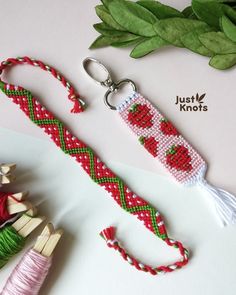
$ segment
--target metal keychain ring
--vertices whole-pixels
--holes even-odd
[[[88,76],[93,79],[96,83],[103,86],[108,87],[112,84],[112,81],[111,76],[107,68],[101,62],[94,58],[90,57],[84,59],[83,63],[83,67]],[[107,77],[105,80],[99,80],[94,77],[88,70],[88,67],[89,63],[94,63],[101,67],[102,70],[106,73]]]
[[[123,79],[116,83],[114,83],[112,89],[110,89],[105,93],[104,97],[104,101],[105,105],[109,107],[112,110],[117,110],[117,107],[111,104],[109,100],[111,95],[112,94],[116,92],[125,84],[130,84],[135,92],[136,92],[137,88],[135,84],[132,80],[128,79]]]
[[[109,100],[110,100],[110,98],[111,94],[116,92],[125,84],[130,84],[135,92],[136,92],[137,89],[135,84],[132,80],[128,79],[124,79],[117,82],[114,82],[111,77],[111,75],[106,66],[96,59],[91,57],[87,57],[83,62],[83,67],[88,76],[93,79],[96,83],[100,85],[108,88],[108,91],[105,93],[104,100],[105,105],[109,107],[112,110],[117,110],[117,107],[111,104]],[[89,63],[94,63],[97,65],[105,72],[107,76],[105,80],[99,80],[97,79],[89,72],[88,67]]]

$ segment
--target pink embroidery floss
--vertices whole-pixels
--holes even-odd
[[[30,249],[23,257],[12,273],[7,282],[1,294],[2,295],[37,295],[47,275],[51,265],[52,258],[44,256],[33,249]]]
[[[53,225],[49,222],[45,227],[42,232],[38,237],[34,246],[27,252],[25,254],[8,279],[2,292],[1,295],[37,295],[43,284],[51,266],[52,260],[52,254],[60,239],[63,233],[62,229],[55,230]]]

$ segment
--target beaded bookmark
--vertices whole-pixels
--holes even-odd
[[[83,63],[84,68],[88,75],[99,84],[108,88],[104,98],[104,102],[110,109],[118,111],[122,119],[137,137],[138,140],[151,155],[162,163],[167,170],[175,179],[178,182],[185,185],[197,185],[202,189],[208,192],[210,198],[222,225],[225,225],[236,222],[236,198],[231,194],[223,190],[210,185],[205,178],[205,174],[207,169],[207,165],[205,161],[201,156],[188,142],[180,133],[177,129],[162,113],[137,91],[135,83],[131,80],[127,79],[122,80],[117,83],[113,81],[109,72],[102,63],[93,58],[86,58]],[[124,83],[129,83],[133,89],[133,93],[123,100],[118,107],[114,106],[110,103],[110,95],[119,90]],[[101,67],[107,76],[107,80],[99,81],[94,78],[93,72],[88,68],[92,64]]]
[[[102,162],[92,150],[89,146],[71,134],[62,123],[50,112],[44,107],[40,103],[29,91],[20,86],[10,84],[0,79],[0,90],[16,104],[17,104],[30,120],[43,129],[45,133],[49,135],[54,142],[62,151],[75,159],[87,173],[93,181],[105,189],[122,209],[135,216],[155,235],[161,239],[168,245],[178,250],[180,257],[176,262],[163,266],[153,267],[138,261],[127,253],[125,249],[121,247],[115,236],[115,232],[114,228],[109,228],[101,232],[101,236],[105,238],[108,246],[118,250],[124,259],[139,270],[155,275],[173,271],[182,267],[188,263],[189,254],[187,249],[179,242],[169,238],[163,219],[159,212],[142,198],[130,190],[121,179]],[[83,111],[83,102],[79,97],[79,95],[71,85],[64,77],[53,68],[37,60],[31,59],[27,57],[21,58],[11,58],[1,63],[0,70],[1,75],[6,68],[11,66],[26,63],[33,66],[38,67],[49,72],[63,84],[67,89],[69,93],[69,99],[73,101],[75,105],[72,111],[78,113]]]

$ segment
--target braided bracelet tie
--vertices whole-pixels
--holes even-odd
[[[65,77],[52,67],[43,63],[44,62],[27,57],[22,57],[24,58],[18,57],[20,58],[9,58],[5,61],[2,62],[0,68],[0,76],[4,69],[5,69],[10,66],[23,64],[26,63],[33,66],[38,67],[42,68],[41,69],[50,73],[57,79],[58,79],[67,90],[69,92],[68,97],[74,104],[74,106],[71,110],[72,113],[78,113],[82,112],[85,105],[84,101],[80,98],[80,94],[76,92],[74,88],[65,78]]]
[[[169,246],[176,248],[179,252],[181,257],[178,261],[168,266],[163,266],[155,268],[146,265],[142,268],[138,263],[114,242],[114,247],[121,252],[122,255],[126,260],[131,259],[136,268],[141,270],[148,271],[153,274],[157,274],[162,270],[168,272],[182,267],[188,263],[188,252],[180,242],[174,241],[168,237],[163,219],[159,213],[149,204],[143,199],[131,191],[118,176],[115,175],[95,154],[90,147],[74,136],[64,127],[63,123],[54,117],[53,114],[40,104],[29,91],[19,86],[9,84],[0,79],[0,88],[15,104],[19,105],[20,109],[30,118],[30,120],[43,129],[45,133],[49,135],[54,142],[62,151],[75,159],[87,173],[93,181],[105,189],[113,198],[121,208],[137,217],[146,227]],[[79,97],[72,86],[65,79],[62,75],[59,75],[57,71],[39,61],[31,59],[27,57],[21,58],[9,59],[1,64],[0,71],[2,71],[8,66],[25,63],[42,68],[44,70],[48,70],[55,77],[61,81],[63,85],[67,88],[70,94]],[[83,111],[81,104],[77,111]],[[104,237],[108,231],[104,231]],[[110,242],[108,246],[112,244]]]
[[[167,272],[171,272],[178,268],[180,268],[188,262],[188,251],[180,246],[178,242],[168,238],[168,240],[167,245],[172,246],[180,249],[181,254],[183,258],[182,260],[166,266],[152,267],[148,265],[142,263],[138,261],[133,257],[129,255],[123,247],[122,247],[117,239],[115,239],[115,229],[114,227],[110,227],[105,229],[100,233],[100,234],[102,238],[104,238],[109,248],[113,248],[114,250],[119,252],[123,259],[140,271],[148,272],[153,275],[162,274]]]

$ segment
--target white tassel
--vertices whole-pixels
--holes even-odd
[[[198,179],[198,180],[197,184],[201,187],[200,188],[206,191],[214,204],[216,212],[218,215],[223,226],[230,224],[232,224],[236,222],[236,197],[228,192],[209,184],[203,177],[202,179]]]
[[[185,184],[187,186],[193,186],[198,185],[200,189],[201,189],[206,192],[206,196],[207,194],[211,200],[212,203],[215,208],[216,213],[220,221],[222,226],[226,226],[227,225],[236,223],[236,197],[228,192],[222,189],[216,187],[210,184],[205,180],[205,176],[207,168],[206,164],[200,170],[198,174]]]

